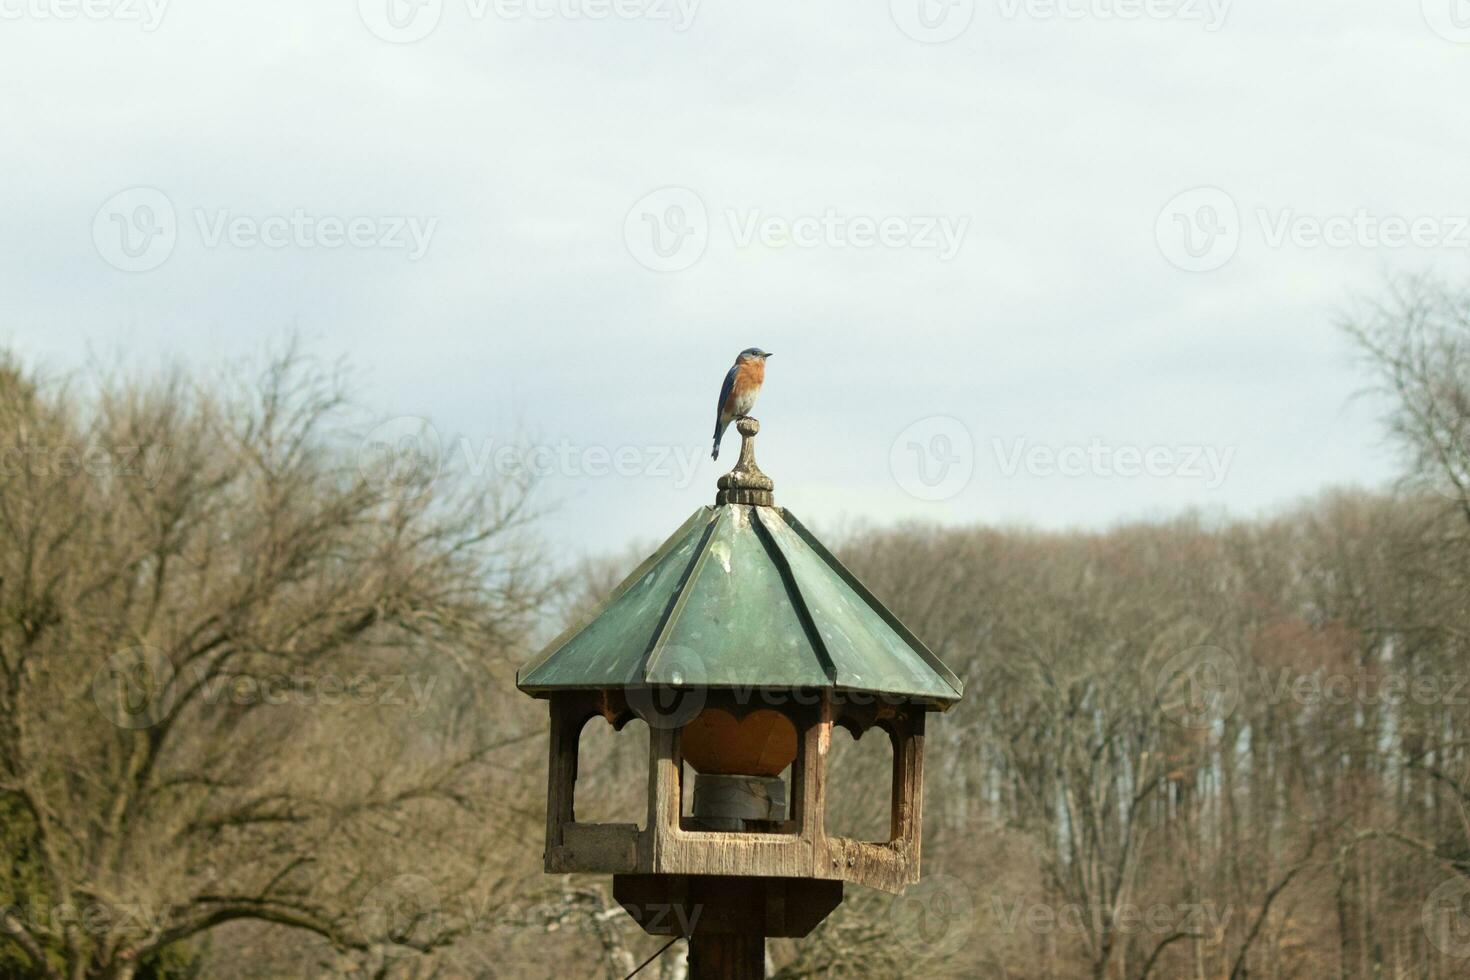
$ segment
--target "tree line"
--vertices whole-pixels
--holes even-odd
[[[542,541],[539,488],[504,474],[488,483],[394,454],[364,456],[339,373],[292,347],[251,375],[44,379],[10,358],[0,368],[0,846],[0,978],[621,976],[659,948],[612,904],[605,881],[540,874],[546,719],[513,688],[514,668],[553,627],[615,584],[628,556],[555,569]],[[1459,977],[1470,963],[1470,294],[1430,280],[1408,280],[1343,323],[1371,385],[1386,398],[1386,432],[1403,454],[1403,483],[1373,490],[1331,490],[1267,519],[1210,520],[1196,515],[1087,533],[913,524],[851,532],[838,543],[841,558],[966,680],[967,696],[927,732],[924,882],[899,899],[857,889],[812,938],[770,944],[773,977],[1240,978]],[[645,750],[626,734],[589,740],[578,806],[637,806]],[[870,739],[834,747],[832,798],[846,801],[841,819],[882,824],[885,754]],[[682,976],[677,948],[647,968],[653,976]]]

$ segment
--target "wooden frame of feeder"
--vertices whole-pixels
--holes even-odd
[[[583,823],[576,821],[574,806],[578,745],[584,725],[597,716],[619,729],[636,716],[622,691],[566,692],[550,697],[551,726],[545,865],[547,873],[581,872],[644,875],[721,875],[849,881],[894,893],[919,880],[922,810],[924,706],[883,702],[872,696],[828,691],[778,694],[788,703],[776,704],[756,691],[739,700],[729,692],[711,691],[704,695],[706,707],[725,709],[738,719],[756,710],[773,708],[788,716],[797,729],[797,756],[791,767],[789,819],[770,832],[715,831],[690,828],[683,814],[684,772],[680,727],[649,727],[649,770],[645,827],[624,823]],[[833,725],[841,725],[858,738],[874,727],[888,734],[893,750],[889,840],[876,843],[826,833],[827,763]]]

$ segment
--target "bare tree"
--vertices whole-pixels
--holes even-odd
[[[1362,313],[1345,319],[1341,325],[1354,340],[1378,383],[1378,389],[1390,397],[1389,430],[1409,456],[1409,478],[1413,483],[1445,493],[1455,503],[1466,522],[1470,524],[1470,293],[1424,275],[1392,281],[1385,299],[1367,305]]]
[[[456,902],[463,897],[482,916],[502,898],[509,857],[494,831],[524,826],[534,807],[505,792],[497,755],[539,733],[504,707],[504,682],[543,594],[525,484],[464,485],[426,453],[404,455],[340,436],[345,401],[338,380],[293,350],[272,361],[254,381],[192,384],[177,374],[153,383],[106,378],[86,388],[41,384],[9,363],[0,372],[0,801],[14,817],[27,863],[2,881],[8,894],[1,936],[37,976],[127,978],[168,948],[225,924],[248,919],[316,934],[340,951],[368,956],[434,948],[475,925]]]

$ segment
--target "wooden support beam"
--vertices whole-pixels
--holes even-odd
[[[648,850],[640,855],[641,866],[651,869],[657,867],[663,855],[672,847],[679,831],[682,808],[682,756],[679,745],[679,733],[677,729],[650,727],[648,798],[647,823],[642,845]]]
[[[762,980],[765,976],[765,939],[759,935],[741,934],[719,934],[701,935],[697,933],[689,942],[688,977],[692,980]]]
[[[562,827],[574,820],[574,797],[577,768],[579,731],[586,717],[578,708],[554,697],[550,702],[550,723],[549,746],[547,821],[545,852],[549,864],[555,849],[562,844]]]

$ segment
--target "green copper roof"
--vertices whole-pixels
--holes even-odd
[[[946,707],[962,695],[962,683],[834,558],[789,511],[772,506],[728,505],[701,508],[588,617],[562,635],[518,674],[518,687],[536,696],[563,690],[655,685],[721,688],[828,688],[899,696]]]

